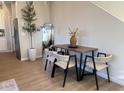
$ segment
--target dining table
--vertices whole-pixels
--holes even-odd
[[[62,49],[60,50],[64,49],[67,55],[68,53],[69,55],[69,51],[71,51],[75,52],[80,53],[80,55],[79,60],[80,58],[79,62],[79,66],[78,69],[79,67],[78,72],[78,80],[77,78],[78,81],[82,80],[82,74],[85,74],[83,73],[82,72],[82,67],[81,69],[83,61],[83,57],[84,53],[91,53],[91,55],[94,59],[94,52],[98,50],[98,48],[90,47],[86,46],[78,45],[75,47],[71,47],[70,44],[56,44],[52,46],[57,49],[58,48]],[[83,67],[84,69],[84,66]]]

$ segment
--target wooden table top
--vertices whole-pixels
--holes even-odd
[[[58,48],[66,49],[70,51],[81,52],[82,53],[83,52],[84,53],[93,51],[97,51],[99,49],[97,48],[89,47],[77,45],[77,47],[75,48],[71,48],[70,49],[69,44],[59,44],[57,45],[53,45],[53,47]]]

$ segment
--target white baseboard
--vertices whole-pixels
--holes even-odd
[[[114,82],[123,86],[124,86],[124,80],[111,76],[110,75],[110,80]],[[98,72],[97,74],[101,77],[105,78],[106,79],[107,79],[107,75],[104,73]]]
[[[0,52],[12,52],[12,50],[0,50]]]
[[[23,58],[21,58],[21,61],[25,61],[30,59],[27,57]],[[41,55],[40,55],[35,58],[41,58],[43,56]]]
[[[25,61],[28,60],[28,57],[24,58],[21,58],[21,61]]]

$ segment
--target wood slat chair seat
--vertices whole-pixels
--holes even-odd
[[[67,63],[63,61],[57,61],[55,64],[63,69],[66,69],[67,65]],[[74,67],[75,66],[75,62],[72,60],[71,59],[68,67],[69,68]]]
[[[98,71],[99,71],[108,67],[109,67],[108,62],[110,62],[112,59],[112,55],[108,54],[109,55],[96,57],[94,59],[97,72]],[[89,63],[87,60],[86,66],[91,67],[89,68],[94,68],[93,61],[89,61]]]
[[[104,69],[110,65],[106,65],[105,63],[95,63],[96,69],[98,71],[102,70],[103,69]],[[93,62],[91,61],[92,62],[88,62],[87,61],[86,66],[90,68],[94,68]]]

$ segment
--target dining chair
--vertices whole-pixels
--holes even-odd
[[[65,55],[55,54],[54,52],[55,58],[56,58],[54,63],[52,72],[51,76],[53,79],[54,76],[56,67],[59,67],[64,70],[64,74],[66,75],[64,75],[63,88],[65,85],[67,75],[68,69],[69,68],[75,67],[76,69],[76,75],[78,80],[77,64],[77,60],[76,55]],[[71,59],[74,58],[74,60]],[[75,61],[75,62],[74,63],[74,61]]]
[[[55,59],[55,56],[54,58],[53,53],[57,53],[57,51],[52,51],[48,49],[45,49],[44,52],[45,65],[44,71],[45,70],[46,71],[47,66],[48,62],[51,63],[53,63]]]
[[[82,78],[83,78],[85,69],[86,66],[92,69],[93,69],[93,74],[95,74],[95,77],[97,90],[99,90],[98,82],[97,77],[97,73],[96,75],[97,71],[98,71],[102,70],[106,68],[107,74],[108,82],[110,82],[109,71],[108,67],[109,69],[109,64],[108,64],[112,59],[112,55],[110,54],[102,53],[98,52],[97,57],[93,57],[88,55],[85,56],[85,60],[84,65],[83,72],[82,76],[83,74]],[[93,59],[90,61],[88,61],[88,57],[89,58]]]
[[[62,51],[59,51],[54,49],[54,48],[51,47],[49,48],[44,49],[44,57],[43,57],[45,60],[45,66],[44,70],[46,71],[47,66],[48,62],[51,63],[53,63],[55,59],[55,56],[54,58],[53,53],[57,53],[62,55],[66,54]]]

